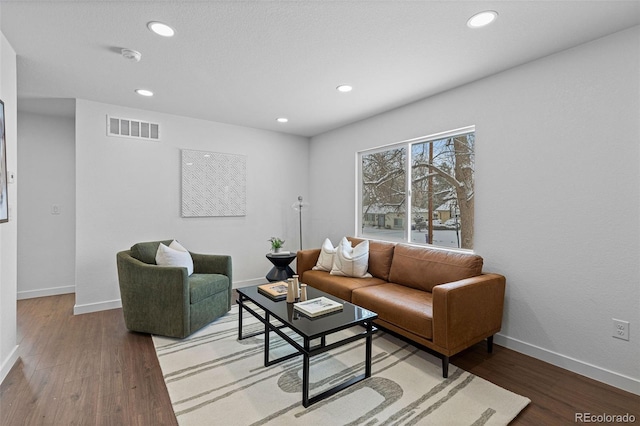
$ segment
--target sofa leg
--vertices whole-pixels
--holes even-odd
[[[487,338],[487,349],[488,353],[492,353],[493,351],[493,338],[494,336],[492,335]]]
[[[448,378],[449,356],[443,356],[442,359],[442,364],[443,378]]]

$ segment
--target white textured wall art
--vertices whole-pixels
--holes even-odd
[[[246,156],[191,150],[182,150],[182,217],[235,216],[246,216]]]

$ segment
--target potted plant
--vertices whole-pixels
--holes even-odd
[[[273,253],[279,253],[285,242],[285,241],[277,237],[272,237],[267,241],[271,242],[271,246]]]

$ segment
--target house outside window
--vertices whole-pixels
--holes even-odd
[[[358,232],[360,237],[400,242],[407,242],[471,250],[473,249],[474,209],[475,126],[463,128],[358,153],[359,175],[358,189],[359,207]]]

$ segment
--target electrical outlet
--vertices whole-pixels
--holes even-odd
[[[613,337],[629,341],[629,321],[619,320],[612,317],[613,323]]]

